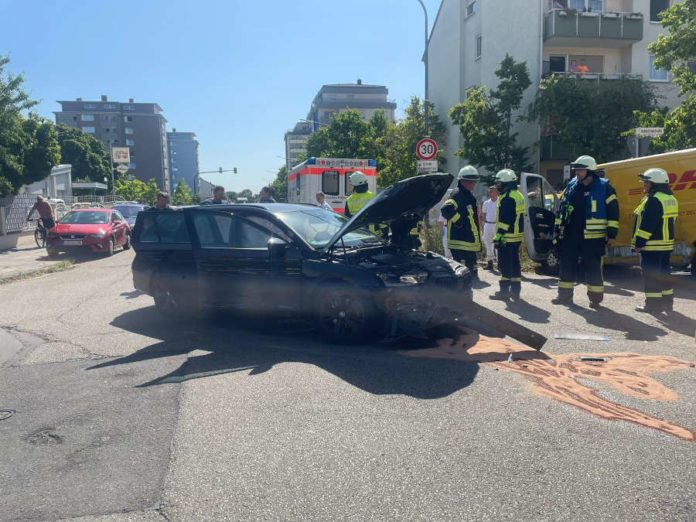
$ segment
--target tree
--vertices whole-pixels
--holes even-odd
[[[405,117],[395,124],[387,123],[385,135],[380,136],[376,133],[376,140],[383,140],[384,144],[380,149],[381,153],[377,155],[378,169],[378,184],[382,187],[387,187],[400,180],[415,176],[417,172],[417,168],[415,151],[418,141],[426,135],[425,116],[427,110],[428,118],[428,135],[439,144],[438,161],[441,167],[444,163],[444,148],[446,144],[445,127],[434,112],[434,105],[429,102],[425,102],[414,96],[405,110]]]
[[[472,164],[484,167],[492,172],[504,167],[520,170],[527,170],[531,167],[527,159],[528,148],[517,145],[517,133],[512,132],[513,116],[520,108],[524,92],[531,84],[526,62],[516,63],[513,58],[506,54],[495,74],[500,80],[497,89],[486,93],[485,87],[476,87],[469,90],[465,101],[454,106],[450,111],[450,117],[455,125],[459,125],[464,144],[457,154],[467,158]],[[516,121],[520,121],[524,118],[520,116]]]
[[[137,201],[146,204],[154,204],[157,194],[159,190],[154,179],[149,180],[147,183],[137,179],[130,180],[124,179],[115,179],[115,193],[128,201]]]
[[[679,86],[681,95],[685,97],[680,106],[670,112],[665,109],[653,111],[641,111],[636,114],[640,126],[659,126],[665,129],[663,136],[651,140],[650,148],[651,152],[661,152],[696,147],[696,67],[696,0],[686,0],[681,3],[677,3],[660,13],[660,20],[667,33],[660,36],[647,47],[655,57],[655,66],[671,71],[675,83]]]
[[[622,133],[636,126],[636,111],[653,111],[655,98],[650,85],[640,80],[628,79],[589,81],[552,75],[542,81],[529,113],[529,120],[538,120],[542,127],[544,135],[552,136],[569,150],[570,159],[582,154],[591,154],[602,162],[618,160],[627,157],[629,152]]]
[[[62,125],[58,125],[57,130],[61,153],[61,162],[72,165],[72,173],[73,179],[101,182],[106,178],[111,179],[111,165],[109,153],[101,142],[90,135],[80,130]]]
[[[51,169],[59,160],[55,131],[51,123],[32,114],[26,119],[22,113],[36,104],[23,89],[24,80],[22,75],[14,75],[4,72],[4,67],[10,60],[5,57],[0,57],[0,195],[14,194],[24,185],[46,178],[50,173]]]
[[[193,203],[192,194],[190,189],[188,185],[185,180],[181,179],[176,186],[172,200],[174,205],[189,205]]]
[[[369,123],[364,120],[358,111],[350,109],[333,116],[330,124],[311,135],[307,143],[307,155],[346,158],[367,158],[370,154],[370,142],[372,138],[372,131]]]
[[[278,171],[275,180],[271,184],[271,189],[275,199],[282,202],[286,202],[288,197],[288,167],[284,164]]]

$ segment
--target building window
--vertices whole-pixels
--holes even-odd
[[[654,62],[655,58],[654,55],[649,55],[649,61],[650,59],[649,68],[649,79],[652,81],[668,81],[669,79],[667,70],[655,67]]]
[[[132,139],[126,139],[126,145],[129,146],[133,146],[135,145],[135,141]]]
[[[105,104],[104,107],[104,109],[117,109],[117,106],[114,104]]]
[[[659,13],[669,8],[669,0],[650,0],[650,22],[659,22]]]
[[[132,135],[134,133],[133,128],[126,127],[125,130],[125,134],[128,135]]]
[[[95,133],[95,127],[91,126],[84,126],[86,127],[82,127],[82,131],[87,133],[91,133],[91,134]]]
[[[476,0],[472,0],[474,1],[470,1],[466,7],[466,17],[469,17],[476,13]]]
[[[84,107],[86,109],[95,109],[97,108],[96,104],[85,104]]]
[[[566,56],[549,56],[549,70],[551,73],[562,72],[567,72],[566,63]]]
[[[482,37],[481,35],[477,35],[475,41],[475,59],[479,59],[481,57],[482,51]]]
[[[92,114],[82,114],[81,117],[81,121],[83,121],[90,122],[95,121],[95,116]]]
[[[131,116],[124,116],[124,122],[131,122],[133,121],[133,117]]]

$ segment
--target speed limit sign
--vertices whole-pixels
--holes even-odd
[[[416,149],[416,153],[419,159],[424,160],[431,160],[435,158],[437,154],[438,150],[437,143],[433,139],[429,138],[422,138],[417,144]]]

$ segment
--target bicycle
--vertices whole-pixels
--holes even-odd
[[[45,248],[47,231],[41,219],[38,219],[36,228],[34,232],[34,236],[36,244],[40,248]]]

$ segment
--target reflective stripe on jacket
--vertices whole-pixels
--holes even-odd
[[[619,222],[619,213],[618,202],[615,191],[606,178],[595,178],[589,189],[589,197],[585,197],[585,227],[583,233],[583,239],[598,239],[615,238],[618,232]],[[555,222],[562,237],[563,233],[562,228],[570,222],[573,209],[571,202],[575,191],[584,189],[577,179],[573,179],[569,183],[562,196],[558,215]]]
[[[498,219],[496,225],[496,233],[502,235],[506,243],[521,243],[523,239],[523,230],[524,216],[526,209],[524,198],[518,190],[512,189],[500,195],[498,199]]]
[[[443,205],[442,214],[447,220],[447,235],[448,247],[452,250],[457,250],[473,252],[480,252],[482,248],[479,231],[477,205],[476,200],[471,192],[460,187]]]
[[[671,251],[674,246],[674,227],[678,214],[678,201],[673,195],[662,192],[656,192],[650,196],[643,198],[634,212],[635,220],[634,233],[632,239],[632,246],[647,251]]]

